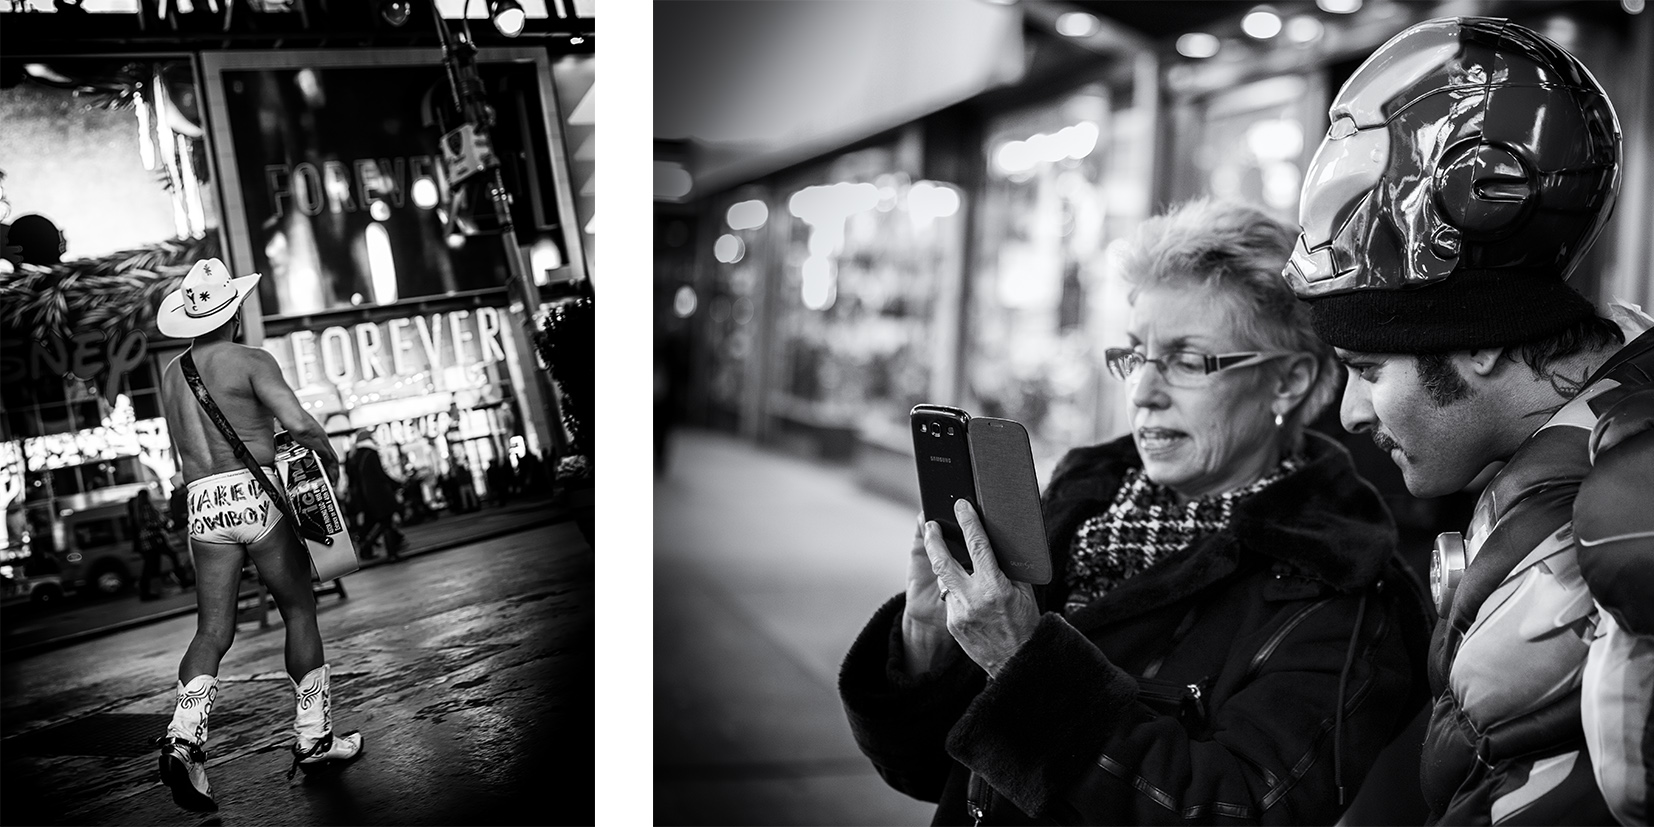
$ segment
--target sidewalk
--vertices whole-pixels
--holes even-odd
[[[699,431],[674,432],[668,472],[655,482],[654,674],[655,818],[656,824],[928,824],[935,808],[886,787],[852,741],[835,686],[840,662],[854,637],[876,608],[903,587],[915,511],[857,487],[849,468],[786,457],[729,436]]]
[[[0,654],[13,659],[176,616],[194,614],[197,599],[192,588],[151,601],[141,601],[134,592],[109,600],[75,600],[58,609],[42,613],[24,605],[8,611],[0,635]],[[402,527],[408,543],[401,555],[406,558],[573,518],[569,512],[545,499],[517,501],[502,507],[490,507],[468,514],[444,515],[433,521]],[[363,570],[389,563],[380,545],[377,558],[361,560]]]

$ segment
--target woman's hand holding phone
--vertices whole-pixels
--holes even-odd
[[[936,524],[926,524],[922,541],[933,582],[949,594],[943,604],[947,631],[973,660],[993,677],[1031,636],[1040,618],[1032,586],[1010,579],[1001,571],[986,532],[970,503],[959,501],[954,508],[975,570],[970,574],[951,556]],[[909,597],[911,606],[914,574],[910,569]],[[904,641],[907,636],[904,617]]]
[[[916,677],[930,671],[935,659],[951,641],[952,637],[947,628],[947,613],[925,544],[925,521],[922,511],[918,516],[917,526],[910,552],[905,610],[902,620],[905,668],[909,676]]]

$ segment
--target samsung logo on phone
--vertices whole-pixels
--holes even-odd
[[[952,458],[938,456],[929,456],[928,459],[935,462],[946,463],[952,463]]]

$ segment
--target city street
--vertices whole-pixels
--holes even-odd
[[[170,719],[178,660],[193,634],[193,615],[174,617],[52,651],[6,660],[3,669],[3,821],[8,824],[579,824],[593,820],[593,553],[572,522],[559,522],[362,571],[347,578],[349,598],[319,597],[320,622],[333,674],[333,715],[337,731],[362,730],[366,754],[334,778],[288,780],[294,695],[283,669],[280,616],[267,631],[245,622],[220,670],[220,688],[210,721],[207,770],[221,810],[205,816],[179,810],[157,778],[155,752],[146,744]]]
[[[858,487],[849,469],[780,455],[731,436],[702,431],[674,433],[668,470],[655,484],[655,819],[658,824],[856,825],[929,823],[935,808],[886,787],[852,740],[836,690],[838,667],[853,638],[876,608],[904,586],[907,548],[917,511]]]

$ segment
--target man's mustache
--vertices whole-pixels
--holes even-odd
[[[1379,449],[1387,453],[1401,446],[1392,438],[1376,429],[1372,433],[1372,440]]]

